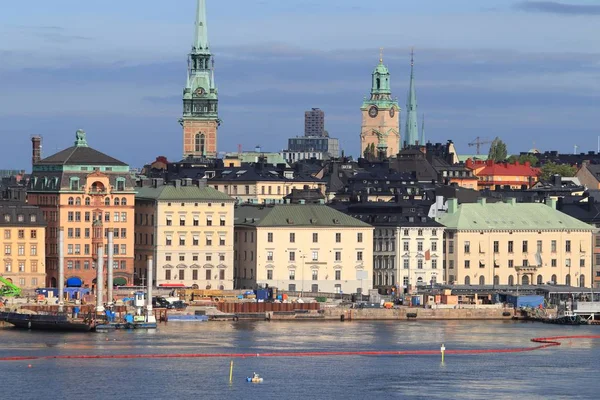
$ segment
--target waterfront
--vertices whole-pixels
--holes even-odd
[[[518,395],[528,399],[595,398],[595,377],[600,353],[600,340],[566,340],[562,346],[529,353],[446,356],[446,366],[441,365],[439,356],[428,356],[267,358],[255,357],[235,360],[233,386],[228,384],[229,358],[201,359],[43,360],[16,362],[0,362],[0,372],[5,382],[19,382],[10,398],[26,399],[43,397],[101,399],[113,397],[133,399],[234,398],[253,398],[320,399],[377,397],[412,399],[447,399],[514,398]],[[530,338],[544,336],[600,334],[598,327],[568,327],[529,323],[458,321],[414,322],[291,323],[171,323],[154,332],[138,331],[97,334],[61,334],[24,331],[8,328],[0,329],[2,344],[0,357],[30,355],[212,353],[258,353],[292,351],[330,351],[439,349],[441,342],[449,349],[471,349],[533,347]],[[265,383],[258,385],[246,384],[243,379],[255,371],[265,377]]]

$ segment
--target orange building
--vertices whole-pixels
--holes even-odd
[[[34,142],[33,170],[28,188],[28,203],[40,207],[47,222],[46,243],[46,261],[47,285],[57,287],[59,251],[59,228],[64,228],[64,239],[65,279],[79,278],[84,286],[93,287],[95,283],[98,248],[104,245],[104,255],[108,254],[108,246],[107,239],[109,230],[113,231],[113,252],[114,284],[123,285],[133,283],[134,259],[134,221],[135,187],[128,165],[89,147],[86,140],[85,132],[79,130],[76,134],[76,140],[73,146],[44,159],[39,158],[39,143]]]
[[[472,170],[474,175],[478,178],[478,186],[479,190],[486,189],[494,190],[501,187],[509,187],[512,189],[522,189],[532,187],[539,179],[541,172],[539,168],[532,167],[529,162],[522,164],[515,162],[514,164],[506,163],[497,163],[492,160],[483,161],[468,159],[465,164],[466,167]]]

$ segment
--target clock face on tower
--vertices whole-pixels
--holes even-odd
[[[394,118],[395,114],[395,108],[393,107],[389,110],[389,114],[391,118]]]
[[[198,96],[202,96],[206,93],[205,92],[204,88],[200,87],[199,87],[195,90],[194,95],[200,97]]]
[[[378,108],[376,106],[372,106],[369,110],[369,115],[371,118],[375,118],[378,114]]]

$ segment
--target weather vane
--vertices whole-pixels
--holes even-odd
[[[382,47],[380,47],[380,63],[383,63],[383,56],[384,48]]]

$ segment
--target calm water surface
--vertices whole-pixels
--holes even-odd
[[[234,359],[234,385],[228,385],[230,359],[137,359],[115,360],[42,360],[18,362],[0,362],[0,374],[4,386],[3,393],[13,399],[198,399],[384,399],[594,399],[600,398],[600,340],[566,340],[562,346],[535,352],[510,354],[448,355],[443,366],[439,356],[374,357],[370,356],[299,358],[260,358]],[[441,342],[449,349],[505,348],[533,346],[529,338],[543,336],[600,334],[600,327],[568,327],[528,323],[443,321],[439,322],[354,322],[338,323],[314,322],[286,323],[282,322],[230,323],[170,323],[154,332],[141,331],[79,334],[58,334],[23,331],[0,327],[0,357],[26,355],[111,354],[274,352],[279,351],[386,350],[439,349]],[[244,379],[255,370],[265,378],[264,384],[247,384]]]

